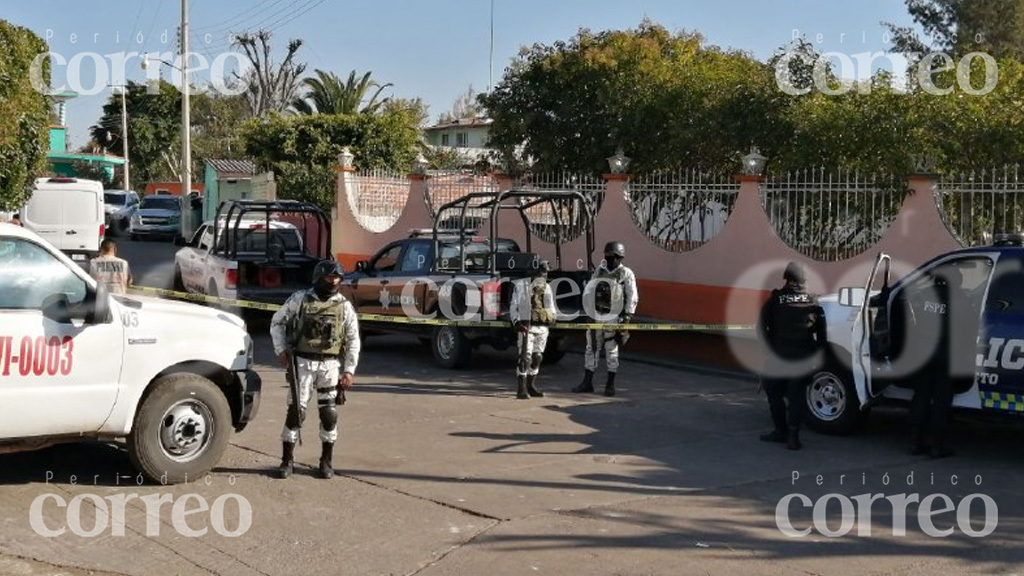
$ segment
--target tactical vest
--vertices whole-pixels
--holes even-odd
[[[620,265],[614,271],[610,271],[603,267],[599,267],[594,277],[595,285],[595,306],[598,313],[605,314],[617,309],[622,312],[624,300],[625,266]],[[600,279],[605,279],[605,281],[596,281]]]
[[[547,286],[546,282],[534,282],[531,285],[530,299],[531,297],[531,323],[534,324],[544,326],[553,324],[556,321],[554,317],[545,305],[545,295]]]
[[[772,323],[772,339],[774,344],[789,348],[802,348],[812,352],[815,347],[814,334],[817,311],[819,306],[815,297],[808,294],[779,290],[774,290],[771,297],[775,300],[773,308]]]
[[[296,340],[294,351],[298,353],[309,353],[331,355],[337,356],[342,354],[346,334],[342,316],[344,309],[344,300],[338,299],[333,299],[323,302],[307,295],[300,307],[295,328]]]

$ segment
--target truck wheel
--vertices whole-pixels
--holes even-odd
[[[860,410],[860,404],[852,376],[849,371],[836,365],[830,365],[814,374],[806,389],[806,418],[808,427],[822,433],[836,435],[845,435],[854,432],[862,422],[865,413]]]
[[[173,290],[181,292],[185,292],[186,290],[183,281],[182,273],[180,267],[175,266],[173,281]]]
[[[433,331],[432,344],[433,354],[438,365],[442,367],[452,369],[464,367],[468,364],[471,356],[471,344],[455,326],[439,326]]]
[[[128,442],[128,450],[132,463],[149,481],[173,484],[200,477],[212,469],[218,462],[226,448],[232,428],[230,408],[224,395],[211,381],[196,374],[178,373],[162,377],[153,384],[154,388],[143,400],[138,410]]]

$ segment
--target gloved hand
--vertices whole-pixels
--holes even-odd
[[[528,333],[530,326],[528,322],[519,321],[514,324],[515,329],[521,333]]]
[[[619,322],[625,324],[629,323],[632,321],[633,315],[628,313],[623,312],[620,316],[619,318]]]

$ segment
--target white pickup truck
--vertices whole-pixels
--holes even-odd
[[[311,204],[292,201],[233,201],[222,206],[217,219],[204,222],[188,242],[178,241],[183,247],[175,254],[174,285],[175,290],[215,297],[281,305],[295,291],[309,288],[314,267],[322,260],[330,257],[329,220],[324,212]]]
[[[890,278],[890,256],[881,253],[863,287],[847,288],[820,300],[825,312],[831,348],[827,365],[812,377],[806,392],[809,426],[824,432],[842,434],[854,431],[874,405],[880,402],[906,402],[912,399],[915,373],[923,366],[920,351],[942,342],[933,325],[923,320],[929,311],[944,306],[937,296],[937,278],[948,279],[948,290],[959,291],[961,313],[956,316],[947,354],[961,363],[955,370],[953,408],[988,415],[1021,417],[1024,413],[1024,236],[1010,235],[996,238],[995,244],[953,251],[933,258],[893,283]]]
[[[69,258],[35,234],[16,225],[0,224],[0,454],[41,448],[56,443],[86,438],[126,439],[131,462],[151,481],[171,484],[200,476],[214,467],[227,446],[232,429],[240,432],[257,413],[262,381],[252,369],[253,344],[240,317],[195,305],[138,296],[111,296]]]

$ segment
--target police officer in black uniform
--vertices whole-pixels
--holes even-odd
[[[805,288],[806,278],[803,267],[795,262],[789,262],[784,273],[785,285],[780,289],[775,289],[761,310],[757,332],[768,348],[763,378],[764,385],[774,426],[772,431],[761,436],[761,441],[785,443],[790,450],[799,450],[802,446],[799,436],[808,379],[823,362],[827,337],[824,313],[815,296],[807,293]]]

